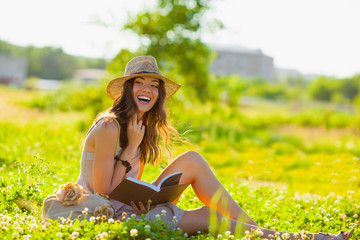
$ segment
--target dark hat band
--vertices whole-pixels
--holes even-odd
[[[139,72],[131,73],[130,75],[145,74],[156,74],[160,75],[160,74],[156,72],[142,71],[143,72]]]

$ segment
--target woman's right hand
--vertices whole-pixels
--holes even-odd
[[[129,146],[134,148],[137,149],[141,142],[144,136],[145,130],[145,125],[143,125],[143,123],[141,119],[139,121],[137,118],[137,114],[130,118],[130,119],[127,125],[127,129],[128,145]]]
[[[151,200],[149,200],[146,205],[146,208],[144,205],[141,201],[137,204],[139,204],[139,208],[132,200],[130,203],[132,207],[132,212],[137,215],[145,214],[150,210]]]

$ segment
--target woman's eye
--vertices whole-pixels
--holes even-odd
[[[140,81],[135,81],[136,84],[142,84],[142,82]]]
[[[150,85],[153,87],[158,88],[158,85]]]

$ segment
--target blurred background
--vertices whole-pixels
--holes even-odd
[[[357,13],[360,7],[358,1],[294,1],[277,0],[270,3],[264,0],[247,1],[225,0],[201,1],[151,1],[137,0],[132,2],[108,0],[101,3],[94,1],[67,1],[61,2],[38,0],[31,2],[16,0],[1,5],[0,28],[0,83],[24,87],[32,84],[41,89],[58,88],[60,81],[74,79],[89,82],[102,77],[107,72],[122,75],[123,63],[134,55],[150,54],[158,58],[164,71],[169,71],[176,77],[183,77],[182,83],[190,85],[199,97],[204,98],[206,94],[210,76],[234,76],[245,79],[251,78],[271,84],[273,93],[261,93],[268,98],[286,98],[279,83],[295,85],[306,85],[310,91],[307,97],[311,99],[351,103],[357,98],[358,82],[356,74],[360,72],[358,57],[360,53],[360,35],[356,29],[360,19]],[[245,93],[248,95],[260,95],[260,93]]]
[[[15,0],[1,3],[0,26],[0,104],[2,121],[18,121],[39,130],[27,138],[21,130],[22,141],[27,141],[27,149],[14,140],[10,130],[2,135],[2,149],[0,161],[7,164],[35,155],[45,159],[59,158],[64,160],[73,159],[75,167],[80,156],[82,140],[97,113],[103,111],[111,105],[111,101],[105,94],[106,85],[110,79],[122,75],[126,64],[135,55],[155,55],[164,75],[182,84],[181,90],[168,102],[171,119],[176,128],[194,143],[191,147],[180,145],[172,148],[175,154],[192,149],[204,155],[219,174],[254,181],[282,183],[296,191],[319,193],[336,192],[346,194],[360,188],[359,163],[360,147],[360,63],[359,0],[345,0],[292,1],[284,0],[172,0],[94,1],[76,0],[52,1],[40,0],[28,1]],[[62,153],[41,141],[45,122],[50,129],[63,124],[75,134],[73,139],[61,140]],[[74,180],[78,171],[72,171],[71,176],[65,174],[61,179]],[[15,129],[14,125],[3,125],[3,129]],[[19,146],[16,151],[9,146]]]

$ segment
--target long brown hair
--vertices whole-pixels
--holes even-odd
[[[142,141],[140,145],[140,158],[141,162],[154,164],[158,161],[161,155],[161,151],[158,145],[160,138],[171,158],[171,154],[168,147],[168,143],[171,136],[179,137],[177,130],[170,125],[167,121],[167,116],[165,102],[166,93],[163,80],[159,80],[159,87],[158,89],[159,93],[157,101],[151,109],[143,115],[142,119],[145,126],[145,133]],[[138,109],[133,97],[133,92],[134,78],[124,82],[121,96],[115,100],[112,106],[103,113],[100,113],[96,118],[93,125],[101,118],[104,119],[111,119],[116,118],[120,125],[120,147],[124,148],[128,145],[127,130],[127,124],[131,117],[137,114]]]

